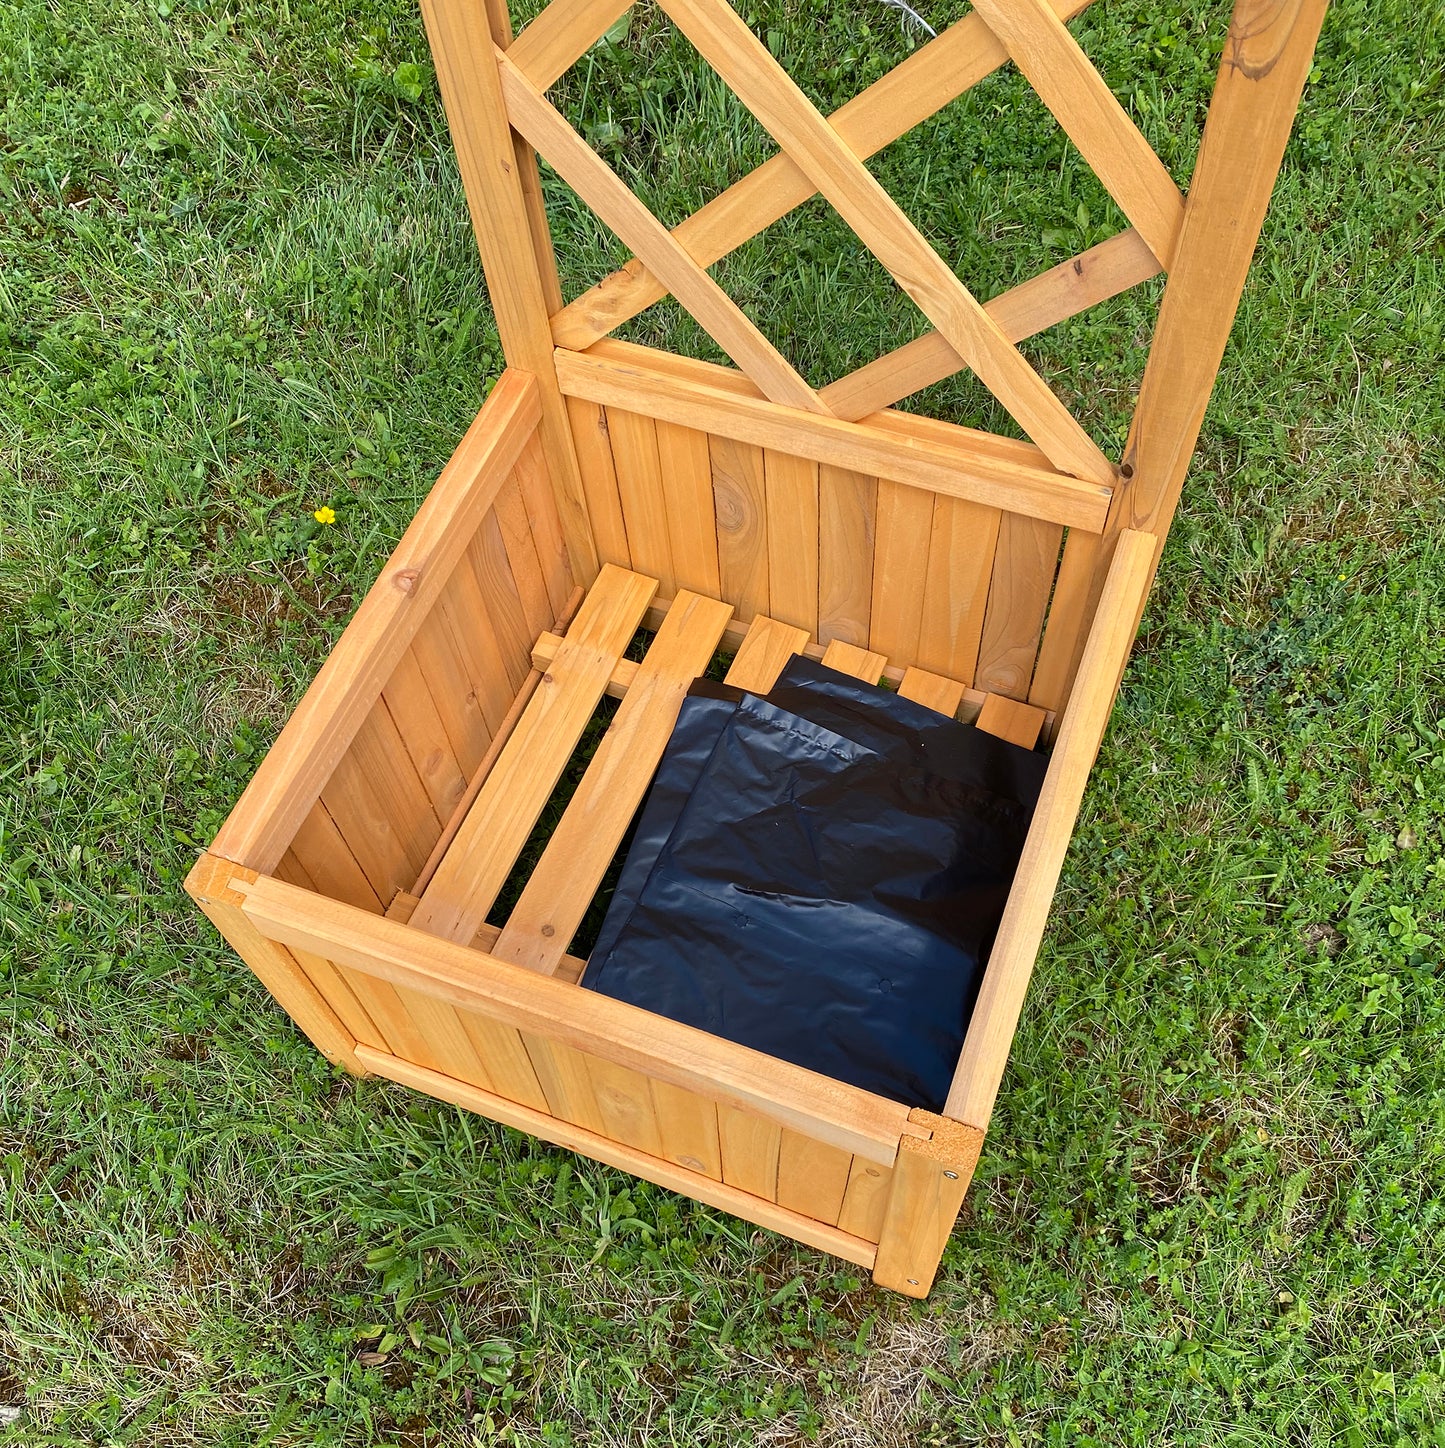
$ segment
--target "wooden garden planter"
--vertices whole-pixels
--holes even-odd
[[[497,0],[424,0],[427,22],[508,366],[356,616],[187,885],[203,910],[321,1051],[351,1072],[384,1075],[870,1268],[877,1283],[918,1297],[927,1293],[983,1142],[1066,848],[1183,480],[1311,58],[1325,0],[1238,0],[1187,201],[1063,26],[1088,0],[988,0],[826,121],[723,0],[658,0],[783,151],[669,234],[555,110],[543,93],[626,8],[626,0],[556,0],[514,40]],[[1052,744],[1048,775],[943,1115],[923,1113],[580,988],[568,946],[648,785],[687,686],[721,647],[735,650],[730,679],[763,690],[797,649],[1020,741]],[[1133,227],[981,307],[870,176],[863,159],[1012,57],[1120,203]],[[810,388],[719,288],[704,268],[817,191],[829,200],[937,329],[819,392]],[[1162,270],[1169,275],[1129,443],[1116,468],[1013,346],[1016,341]],[[566,307],[559,299],[533,146],[634,250],[638,259]],[[603,692],[623,699],[604,741],[503,928],[486,918]],[[897,399],[967,364],[996,393],[1032,444],[891,411]],[[738,364],[736,371],[608,340],[607,332],[670,291]],[[657,631],[640,663],[622,657],[640,624]]]

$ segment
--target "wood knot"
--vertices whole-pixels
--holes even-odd
[[[555,934],[555,927],[549,923],[541,925],[540,932],[543,938],[551,939]]]
[[[405,568],[397,571],[393,576],[393,584],[402,592],[409,593],[413,591],[420,576],[420,570],[415,568]]]

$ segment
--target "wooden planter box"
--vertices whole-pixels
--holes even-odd
[[[660,0],[665,10],[773,133],[783,152],[670,235],[573,132],[542,92],[624,9],[619,0],[557,0],[513,42],[502,18],[457,0],[430,0],[426,17],[509,366],[282,735],[187,883],[202,909],[321,1051],[351,1072],[381,1074],[866,1266],[883,1287],[926,1294],[979,1155],[1068,842],[1181,486],[1314,46],[1323,0],[1240,0],[1186,203],[1045,0],[988,0],[830,120],[820,118],[723,0]],[[584,964],[566,952],[646,790],[687,688],[720,648],[733,653],[728,680],[763,691],[799,649],[1019,742],[1053,746],[1047,777],[943,1115],[921,1112],[578,987]],[[1113,239],[981,308],[871,179],[861,159],[1012,56],[1135,222]],[[811,390],[712,281],[704,267],[817,190],[825,194],[916,300],[937,331],[819,392]],[[1125,460],[1110,463],[1016,351],[1013,342],[1167,267],[1169,279]],[[565,308],[557,292],[531,146],[537,146],[640,258]],[[967,363],[989,384],[1035,442],[1014,441],[891,410],[893,401]],[[550,840],[501,928],[487,919],[604,692],[623,701]],[[612,341],[605,334],[670,289],[740,365],[736,371]],[[640,661],[623,657],[641,626],[656,631]]]

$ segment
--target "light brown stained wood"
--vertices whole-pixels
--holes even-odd
[[[264,872],[274,868],[376,700],[399,659],[434,606],[470,536],[487,509],[538,418],[538,391],[533,379],[512,372],[501,379],[303,699],[214,840],[212,851]]]
[[[561,302],[534,157],[510,130],[494,57],[494,43],[509,43],[507,17],[497,13],[492,30],[465,0],[425,0],[422,11],[499,335],[509,365],[534,377],[541,407],[540,433],[576,582],[590,584],[598,568],[568,417],[557,384],[548,316]]]
[[[855,1156],[851,1161],[848,1180],[837,1223],[842,1230],[876,1244],[881,1233],[891,1182],[892,1169]]]
[[[496,57],[509,120],[599,217],[664,281],[670,292],[727,355],[774,401],[805,411],[824,412],[816,394],[703,267],[694,260],[665,227],[506,56],[499,50]]]
[[[449,1005],[425,993],[404,987],[395,987],[398,999],[425,1042],[426,1055],[410,1057],[418,1063],[484,1089],[495,1090],[496,1084],[455,1009]]]
[[[899,663],[916,663],[921,634],[934,498],[923,491],[881,479],[878,488],[869,648]]]
[[[645,1076],[596,1057],[589,1057],[587,1065],[606,1136],[654,1157],[664,1157],[663,1143],[648,1080]]]
[[[506,49],[509,57],[539,91],[545,91],[571,67],[631,6],[633,0],[552,0]]]
[[[656,589],[655,581],[605,564],[568,632],[561,648],[508,741],[464,823],[425,890],[412,922],[417,928],[458,941],[469,941],[487,915],[605,688],[613,666],[628,645]]]
[[[631,569],[632,563],[621,504],[605,411],[600,405],[575,397],[567,397],[567,411],[574,437],[586,503],[600,561]]]
[[[533,638],[551,626],[553,611],[539,562],[518,480],[515,472],[500,491],[493,509],[509,568],[529,636]]]
[[[341,971],[322,957],[300,950],[291,950],[290,954],[357,1042],[381,1049],[387,1048],[383,1037]]]
[[[500,649],[505,670],[512,690],[519,688],[530,670],[530,647],[535,635],[530,629],[506,551],[495,510],[484,518],[458,566],[457,586],[464,595],[470,592],[468,624],[476,634],[490,626]]]
[[[794,654],[801,653],[807,642],[807,633],[800,628],[763,617],[758,617],[753,620],[725,677],[728,684],[759,694],[765,694],[772,688],[780,672]]]
[[[447,819],[466,789],[466,777],[413,651],[409,649],[400,659],[382,694],[382,699],[400,735],[439,820]]]
[[[323,804],[319,800],[303,820],[292,843],[291,853],[306,873],[308,887],[330,898],[379,914],[385,907]]]
[[[887,661],[884,656],[839,640],[833,640],[825,649],[822,660],[824,665],[868,683],[876,685],[882,677]]]
[[[475,563],[464,553],[449,585],[437,603],[435,614],[442,630],[491,733],[501,725],[516,687],[512,680],[515,665],[508,664],[503,641],[486,609]],[[435,700],[438,691],[433,674],[428,674]],[[510,625],[514,635],[518,626],[515,616]]]
[[[1169,267],[1183,217],[1184,201],[1167,170],[1046,0],[980,0],[976,7],[1109,193],[1144,238],[1161,266]]]
[[[837,1225],[853,1160],[852,1155],[795,1132],[784,1131],[781,1137],[778,1162],[777,1199],[780,1205],[831,1225]]]
[[[725,437],[711,436],[709,442],[722,597],[734,606],[742,621],[769,613],[769,567],[766,526],[767,517],[763,449]]]
[[[917,660],[924,668],[972,685],[977,666],[1001,520],[999,511],[941,496],[935,500],[928,552]]]
[[[777,1123],[743,1110],[719,1105],[718,1110],[720,1151],[723,1182],[771,1202],[777,1200],[778,1168],[782,1129]]]
[[[305,889],[315,890],[316,886],[292,850],[288,850],[273,872],[277,878]]]
[[[695,1172],[556,1119],[542,1111],[528,1108],[433,1072],[429,1072],[363,1046],[358,1057],[370,1071],[609,1165],[859,1265],[871,1267],[876,1253],[875,1246],[841,1230],[810,1219]]]
[[[589,1057],[571,1046],[538,1033],[523,1030],[520,1037],[543,1091],[549,1111],[558,1118],[590,1131],[607,1134],[589,1068]]]
[[[835,639],[861,646],[867,645],[870,625],[877,481],[872,477],[828,464],[819,465],[819,563],[818,638],[823,644]]]
[[[981,690],[1026,700],[1038,652],[1044,619],[1060,555],[1062,531],[1058,526],[1015,515],[1005,515],[1001,522],[976,673],[971,681]]]
[[[1050,907],[1086,785],[1116,694],[1152,575],[1155,540],[1151,534],[1127,532],[1121,536],[1079,670],[1073,696],[1064,715],[967,1034],[945,1110],[948,1116],[986,1129],[1003,1074]]]
[[[661,1155],[674,1164],[699,1173],[715,1181],[721,1181],[722,1175],[717,1110],[715,1103],[698,1094],[664,1082],[652,1080],[651,1088],[661,1142]]]
[[[520,1031],[492,1019],[483,1012],[457,1008],[456,1015],[481,1062],[494,1084],[492,1088],[502,1097],[538,1110],[548,1110],[548,1101]]]
[[[185,888],[202,911],[300,1029],[327,1059],[360,1076],[368,1072],[354,1054],[358,1043],[297,962],[290,950],[262,934],[242,911],[243,897],[232,888],[238,882],[251,883],[257,878],[256,872],[204,852],[187,876]]]
[[[602,342],[587,354],[557,352],[558,375],[568,394],[708,431],[714,443],[725,438],[796,454],[812,460],[1096,532],[1102,529],[1112,489],[1050,470],[1046,458],[1033,445],[909,414],[882,411],[857,424],[806,414],[767,402],[737,371],[623,343]]]
[[[657,449],[665,497],[669,544],[676,586],[714,598],[721,596],[717,534],[708,435],[695,429],[663,421],[656,424]]]
[[[819,113],[726,0],[658,0],[662,8],[719,73],[742,102],[810,180],[1027,433],[1061,470],[1101,483],[1112,482],[1113,469],[1106,457],[852,150]]]
[[[1160,266],[1139,234],[1131,228],[1017,285],[986,303],[984,309],[1015,345],[1160,273]],[[967,365],[941,334],[932,330],[820,389],[819,395],[838,418],[861,419],[951,375]]]
[[[1044,711],[1031,705],[991,693],[986,697],[975,723],[979,729],[1026,749],[1033,749],[1038,742],[1045,720]]]
[[[900,1104],[596,993],[541,976],[415,928],[313,895],[277,880],[264,877],[247,886],[245,914],[269,938],[320,954],[339,965],[429,993],[462,1010],[482,1013],[495,1021],[610,1060],[648,1076],[688,1089],[885,1165],[892,1164],[908,1112]]]
[[[819,526],[819,466],[813,460],[768,450],[764,455],[767,543],[769,571],[769,614],[778,620],[804,628],[811,636],[817,632]]]
[[[829,116],[829,123],[860,158],[867,158],[933,114],[1007,61],[1007,52],[978,15],[970,12]],[[787,155],[780,152],[686,219],[674,232],[678,240],[702,265],[709,266],[813,196],[814,185]],[[666,295],[666,288],[636,259],[609,275],[553,318],[554,339],[560,347],[582,350]],[[1089,0],[1066,0],[1057,11],[1066,20],[1085,8]]]
[[[637,670],[627,694],[567,806],[491,953],[540,973],[551,973],[561,960],[624,837],[648,787],[671,734],[687,690],[712,659],[733,610],[725,603],[686,592],[678,596]]]
[[[353,741],[352,747],[336,766],[321,801],[379,899],[389,899],[397,890],[409,888],[440,826],[386,709],[380,701]]]
[[[1083,626],[1088,597],[1101,546],[1098,536],[1070,530],[1066,537],[1039,654],[1029,692],[1029,701],[1041,708],[1057,711],[1063,704],[1085,642]]]
[[[415,638],[411,650],[463,775],[470,778],[485,755],[493,733],[489,713],[494,715],[499,695],[510,687],[498,651],[495,662],[496,684],[475,682],[470,653],[465,659],[454,637],[454,621],[439,604]]]
[[[675,592],[676,580],[672,562],[667,515],[655,425],[651,417],[609,408],[608,423],[618,487],[634,569],[655,579],[668,594]]]
[[[963,685],[955,680],[944,678],[921,669],[914,667],[906,670],[900,683],[898,692],[901,696],[952,718],[957,717],[964,698],[965,690]]]
[[[876,1284],[918,1299],[927,1296],[978,1159],[983,1139],[982,1130],[924,1112],[913,1112],[911,1118],[935,1123],[934,1135],[926,1140],[905,1134],[892,1173],[873,1275]]]

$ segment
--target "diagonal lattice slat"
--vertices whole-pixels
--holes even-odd
[[[633,5],[633,0],[551,0],[550,4],[525,28],[508,49],[508,54],[513,63],[539,91],[545,91],[579,59]]]
[[[1026,432],[1060,470],[1104,484],[1112,483],[1115,473],[1107,458],[846,143],[818,112],[726,0],[661,0],[661,7],[836,210]]]
[[[510,122],[617,235],[662,279],[677,299],[730,357],[771,399],[809,412],[827,412],[817,395],[721,288],[508,58],[500,49],[496,54]]]
[[[975,0],[976,10],[1006,47],[1013,60],[1154,254],[1162,268],[1169,265],[1183,219],[1184,199],[1165,167],[1047,0]]]

